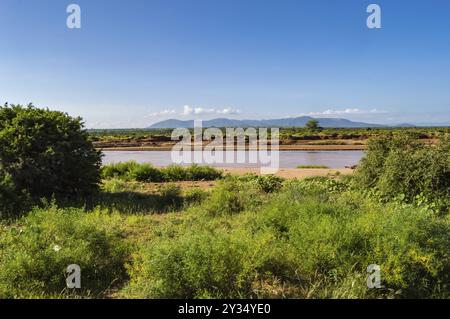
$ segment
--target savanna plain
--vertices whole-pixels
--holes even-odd
[[[448,128],[366,129],[322,129],[290,128],[281,131],[284,144],[333,145],[363,145],[366,153],[357,168],[343,175],[339,171],[303,178],[283,178],[278,176],[249,174],[236,175],[219,169],[203,166],[180,166],[155,167],[150,164],[131,162],[102,165],[100,148],[117,145],[126,138],[135,141],[166,133],[141,131],[120,133],[85,131],[81,119],[70,117],[65,113],[15,105],[4,105],[0,110],[0,298],[450,298],[450,141]],[[67,289],[65,269],[71,263],[81,267],[82,289]],[[367,285],[367,267],[376,263],[381,269],[381,288],[371,290]],[[323,167],[305,167],[297,169],[323,169]]]

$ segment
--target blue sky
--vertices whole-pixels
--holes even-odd
[[[309,114],[325,117],[337,117],[381,123],[419,122],[424,123],[450,122],[450,0],[393,1],[329,0],[290,1],[282,0],[131,0],[127,1],[83,0],[0,0],[0,37],[2,45],[0,56],[0,103],[33,103],[38,106],[61,110],[84,118],[88,127],[144,127],[159,120],[169,118],[275,118]],[[71,30],[66,27],[66,6],[75,2],[81,6],[81,30]],[[380,4],[382,11],[382,30],[368,29],[366,7],[371,3]]]

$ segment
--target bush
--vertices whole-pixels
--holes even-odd
[[[171,165],[163,169],[165,180],[170,182],[191,180],[191,177],[189,173],[188,168],[186,168],[176,165]]]
[[[439,145],[435,146],[425,145],[406,135],[400,135],[389,137],[380,137],[369,142],[367,154],[356,171],[355,180],[358,186],[363,189],[374,188],[383,196],[391,199],[400,197],[408,202],[412,202],[418,197],[424,197],[431,201],[441,202],[450,197],[450,142],[446,139],[442,139]]]
[[[133,161],[129,161],[127,162],[122,162],[105,165],[101,167],[101,178],[105,179],[114,178],[120,178],[126,180],[130,180],[130,172],[141,164],[136,163],[138,162]]]
[[[381,266],[383,288],[372,292],[365,288],[358,292],[357,298],[381,296],[388,297],[399,296],[415,298],[440,297],[447,298],[450,294],[450,238],[448,234],[450,230],[450,223],[444,219],[434,216],[429,210],[394,203],[382,204],[357,193],[347,192],[325,198],[316,193],[307,191],[292,184],[263,210],[251,224],[258,229],[270,228],[274,233],[274,237],[287,242],[283,252],[295,256],[295,275],[303,282],[309,282],[316,291],[314,294],[319,297],[330,297],[339,292],[349,279],[361,284],[367,277],[365,270],[369,264],[377,264]],[[355,291],[348,291],[344,297],[352,294]]]
[[[274,246],[269,254],[266,247],[272,244],[272,238],[261,236],[254,238],[245,231],[240,230],[235,233],[228,233],[220,231],[202,232],[198,233],[188,232],[175,239],[169,240],[159,240],[143,247],[136,256],[129,270],[131,279],[129,286],[122,291],[123,296],[134,298],[241,298],[258,297],[258,293],[255,288],[261,274],[271,270],[273,257],[278,251]]]
[[[246,174],[239,177],[238,180],[244,182],[255,184],[261,191],[266,193],[270,193],[278,191],[282,188],[284,180],[283,178],[273,175],[263,175],[261,176],[253,174]]]
[[[165,180],[165,178],[164,173],[160,170],[151,166],[150,164],[139,164],[141,165],[137,165],[133,166],[129,173],[129,177],[131,180],[135,180],[141,182],[161,182]]]
[[[135,263],[130,273],[132,280],[128,293],[131,297],[146,298],[165,298],[238,297],[239,287],[246,282],[248,288],[248,281],[241,282],[244,270],[242,265],[245,261],[245,253],[248,249],[242,241],[233,240],[228,236],[218,236],[203,234],[188,234],[175,241],[162,241],[145,247],[140,256],[141,263]]]
[[[209,180],[216,180],[222,177],[222,172],[214,168],[207,166],[194,165],[196,164],[193,165],[187,168],[188,175],[190,180],[194,181]]]
[[[239,213],[246,209],[257,205],[263,200],[258,186],[251,182],[243,182],[238,179],[240,178],[229,177],[218,184],[212,191],[208,199],[203,203],[202,208],[208,214],[212,216],[231,215]]]
[[[5,226],[0,234],[0,298],[21,298],[82,296],[87,297],[105,297],[108,290],[125,277],[124,264],[128,255],[126,246],[121,242],[122,235],[120,219],[118,215],[110,216],[106,213],[98,210],[91,213],[87,213],[78,209],[60,209],[53,206],[46,209],[36,209],[13,225]],[[71,264],[78,264],[81,268],[81,290],[66,290],[66,267]]]
[[[103,179],[116,178],[121,178],[128,181],[153,182],[165,182],[188,181],[213,180],[221,178],[222,174],[220,171],[211,167],[195,165],[184,167],[176,165],[171,165],[165,168],[156,168],[146,163],[140,164],[134,161],[127,162],[124,162],[106,165],[101,168],[101,175]]]
[[[129,182],[122,180],[124,179],[116,178],[112,178],[104,181],[102,185],[102,191],[109,193],[127,193],[136,191],[138,185],[134,185]]]
[[[3,200],[0,210],[9,215],[16,215],[24,208],[21,200],[22,196],[28,197],[34,202],[42,198],[48,198],[54,195],[59,198],[73,197],[89,195],[98,190],[99,170],[101,159],[100,153],[95,150],[87,135],[80,118],[72,118],[65,113],[35,108],[31,105],[24,107],[18,105],[6,106],[0,108],[0,198],[10,198],[9,207],[5,207]],[[11,197],[11,192],[18,195]]]

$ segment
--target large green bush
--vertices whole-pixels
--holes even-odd
[[[446,208],[445,202],[450,196],[450,141],[443,137],[437,146],[430,146],[422,143],[407,135],[402,135],[385,136],[370,140],[366,157],[362,159],[355,175],[355,179],[360,189],[375,189],[384,197],[391,198],[402,198],[409,202],[419,199],[424,199]]]
[[[8,214],[17,214],[21,209],[26,199],[32,202],[55,195],[57,197],[74,197],[87,195],[97,190],[99,179],[99,169],[101,162],[100,153],[93,148],[80,118],[73,118],[64,113],[36,108],[32,106],[24,107],[16,105],[0,107],[0,212]]]

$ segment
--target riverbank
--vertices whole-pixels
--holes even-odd
[[[295,145],[280,145],[279,148],[280,151],[358,151],[365,150],[365,145],[316,145],[299,144]],[[173,149],[173,145],[169,145],[165,146],[141,146],[113,147],[109,147],[97,148],[97,150],[104,151],[170,151]]]
[[[280,168],[276,174],[273,175],[287,179],[302,179],[310,177],[324,176],[347,175],[353,173],[354,169],[347,168],[337,169],[310,169],[288,168]],[[224,168],[219,168],[226,174],[228,173],[232,175],[239,175],[252,174],[261,175],[259,168],[231,168],[228,167]]]

